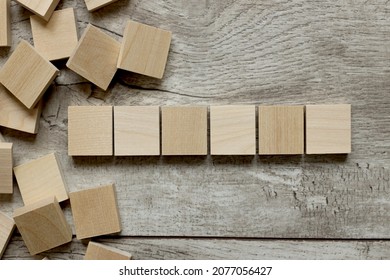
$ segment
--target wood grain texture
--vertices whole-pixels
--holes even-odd
[[[52,153],[15,167],[14,168],[14,172],[24,204],[29,205],[38,202],[43,199],[56,197],[57,201],[62,202],[68,199],[67,189],[60,166],[55,154]]]
[[[73,192],[69,194],[77,237],[78,239],[82,239],[121,232],[121,227],[116,198],[114,184]]]
[[[91,12],[103,7],[119,0],[84,0],[88,10],[89,11]]]
[[[32,0],[14,0],[18,3],[30,11],[36,14],[46,21],[48,21],[52,15],[60,0],[38,0],[40,1]]]
[[[0,212],[0,259],[1,259],[12,236],[15,226],[14,220],[6,215],[4,213]]]
[[[157,106],[114,106],[114,147],[116,156],[153,156],[160,155],[160,108]]]
[[[304,106],[259,106],[258,112],[259,118],[259,155],[298,155],[304,153]]]
[[[171,41],[172,33],[169,31],[164,30],[133,21],[129,20],[124,31],[124,36],[119,55],[118,64],[118,68],[156,78],[160,79],[163,77]]]
[[[117,70],[117,62],[121,44],[98,28],[91,25],[88,25],[81,38],[76,48],[67,63],[67,67],[106,91]]]
[[[74,10],[72,7],[64,10],[55,11],[48,22],[37,16],[31,16],[30,19],[35,49],[44,57],[50,61],[69,58],[78,44],[78,36]]]
[[[10,10],[10,0],[0,0],[0,47],[9,46],[11,46],[12,41],[11,35],[11,31]]]
[[[126,252],[113,247],[90,241],[88,244],[87,250],[85,255],[84,260],[128,260],[132,259],[132,255]]]
[[[12,170],[13,166],[13,144],[11,143],[7,143],[1,142],[1,139],[0,140],[0,194],[12,194],[13,192],[13,174]]]

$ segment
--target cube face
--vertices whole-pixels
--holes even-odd
[[[167,31],[143,24],[132,21],[129,21],[124,32],[124,37],[118,61],[118,68],[129,71],[160,79],[162,78],[164,73],[171,41],[171,32]]]
[[[78,43],[78,37],[75,16],[73,8],[69,8],[63,10],[55,11],[49,21],[47,22],[36,16],[31,16],[30,19],[35,48],[42,56],[51,61],[60,59],[69,58],[76,47]]]
[[[304,154],[304,106],[259,106],[259,155],[283,155]]]
[[[0,212],[0,260],[4,253],[7,245],[8,244],[14,230],[15,226],[14,220],[6,215],[4,213]]]
[[[76,232],[78,240],[92,237],[120,232],[121,228],[115,193],[114,185],[109,185],[101,187],[74,192],[69,194]]]
[[[103,7],[119,0],[85,0],[86,5],[88,10],[89,11],[91,12]]]
[[[10,12],[10,0],[0,0],[0,47],[9,46],[11,46],[11,33]]]
[[[94,242],[90,241],[88,245],[84,260],[128,260],[132,259],[132,255],[128,253],[109,246],[107,246]]]
[[[306,105],[306,154],[345,154],[351,152],[351,105],[347,104],[339,104],[335,105]]]
[[[23,40],[22,40],[3,67],[0,72],[0,82],[21,102],[29,109],[32,109],[39,101],[51,83],[59,73],[58,69],[40,55],[36,51],[30,44]]]
[[[68,154],[71,156],[113,156],[113,111],[112,106],[72,106],[68,108]]]
[[[15,1],[27,9],[41,17],[43,19],[47,21],[49,20],[53,12],[58,4],[60,0],[38,0],[40,1],[34,0],[17,0]]]
[[[213,155],[256,155],[256,127],[255,106],[210,106],[210,131],[211,153]]]
[[[13,158],[12,153],[13,145],[12,143],[8,143],[0,142],[0,194],[12,194],[13,192],[13,175],[12,171],[13,165]]]
[[[24,207],[15,210],[14,215],[14,219],[17,227],[31,255],[34,255],[51,249],[69,242],[72,240],[72,230],[67,222],[58,202],[54,197],[52,197]]]
[[[17,180],[23,201],[26,206],[37,202],[43,199],[54,197],[60,202],[64,201],[68,199],[67,191],[59,164],[55,154],[50,154],[14,168],[14,173]]]
[[[162,155],[207,155],[207,107],[162,107]]]
[[[120,48],[120,43],[99,29],[89,24],[82,36],[75,50],[72,54],[66,65],[69,68],[78,74],[96,85],[106,91],[117,70],[117,64]]]
[[[114,108],[114,115],[115,155],[118,156],[147,156],[160,155],[160,114],[158,106],[118,106]]]

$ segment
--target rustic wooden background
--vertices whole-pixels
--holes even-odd
[[[88,23],[98,26],[120,41],[127,20],[131,19],[173,31],[173,39],[165,75],[162,81],[122,71],[118,72],[108,91],[104,92],[65,68],[65,62],[56,63],[62,72],[46,94],[39,133],[36,137],[2,128],[3,137],[15,144],[15,163],[20,164],[54,151],[59,155],[70,191],[115,182],[117,190],[123,230],[120,235],[96,239],[132,253],[138,259],[390,259],[390,2],[386,0],[365,1],[361,0],[319,1],[295,0],[228,0],[224,1],[190,0],[121,0],[94,13],[88,13],[82,0],[62,0],[58,8],[75,7],[80,35]],[[352,133],[353,153],[347,156],[231,157],[105,157],[73,158],[67,157],[67,106],[73,105],[188,105],[259,104],[306,104],[311,103],[352,103]],[[21,237],[15,233],[3,259],[37,259],[47,256],[52,259],[81,259],[87,246],[76,239],[71,243],[35,257],[29,256]],[[21,38],[32,42],[29,13],[12,1],[12,26],[13,48],[0,50],[0,66],[4,63]],[[15,195],[0,197],[0,210],[10,214],[23,203],[15,184]],[[69,204],[65,203],[64,208],[71,224]]]

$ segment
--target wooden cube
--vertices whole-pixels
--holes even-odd
[[[129,20],[124,32],[124,37],[119,56],[118,64],[118,68],[129,71],[160,79],[162,78],[164,73],[171,41],[171,32]]]
[[[112,3],[117,1],[119,0],[84,0],[86,4],[88,11],[92,12],[96,10]]]
[[[53,80],[55,79],[59,72],[57,68],[46,59],[41,56],[30,44],[23,40],[22,40],[0,71],[0,82],[20,101],[29,109],[32,109],[39,101]]]
[[[259,106],[259,155],[285,155],[304,154],[304,106]]]
[[[247,106],[210,106],[210,131],[211,153],[213,155],[256,155],[256,111],[255,106]]]
[[[17,227],[31,255],[37,254],[67,243],[72,240],[72,232],[71,228],[67,222],[58,202],[55,197],[51,197],[15,210],[13,217]]]
[[[55,154],[53,153],[18,166],[14,168],[14,172],[21,194],[24,204],[27,205],[35,203],[45,198],[50,198],[54,196],[60,202],[67,200],[68,196],[60,166]]]
[[[99,29],[89,24],[82,36],[75,50],[72,54],[66,65],[69,68],[78,74],[96,85],[106,91],[117,70],[117,64],[120,47],[120,43]]]
[[[124,251],[108,246],[94,242],[90,241],[88,245],[84,260],[130,260],[132,259],[132,255]]]
[[[13,156],[12,154],[13,144],[11,143],[0,142],[0,194],[12,194],[13,192],[13,174],[12,170],[13,166]]]
[[[351,104],[339,104],[337,105],[306,105],[306,154],[344,154],[351,153]]]
[[[160,155],[160,112],[158,106],[119,106],[114,108],[114,120],[115,156],[147,156]]]
[[[27,9],[39,16],[43,19],[47,21],[49,20],[52,15],[53,12],[58,4],[60,0],[16,0],[18,3]]]
[[[0,0],[0,47],[9,46],[11,46],[11,41],[12,43],[11,36],[11,32],[10,11],[10,0]]]
[[[71,156],[113,156],[113,110],[112,106],[72,106],[68,108],[68,154]]]
[[[115,192],[114,185],[109,185],[100,187],[73,192],[69,194],[76,232],[78,240],[108,234],[117,233],[121,231],[121,227]]]
[[[78,44],[78,37],[75,16],[73,8],[69,8],[63,10],[55,11],[49,21],[47,22],[35,15],[30,17],[32,31],[35,49],[44,57],[50,61],[69,58]]]
[[[5,213],[0,212],[0,260],[4,253],[7,246],[9,242],[15,227],[15,224],[13,219],[4,214]]]
[[[207,107],[162,107],[162,155],[207,155],[207,147],[208,149],[207,140]]]
[[[41,116],[42,102],[39,102],[32,110],[28,109],[21,103],[7,90],[0,84],[0,126],[2,126],[21,131],[28,133],[35,134],[38,132],[40,116]]]

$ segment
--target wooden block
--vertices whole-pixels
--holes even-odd
[[[162,155],[207,155],[207,107],[162,107]]]
[[[27,205],[35,203],[43,199],[55,196],[58,201],[61,202],[67,200],[68,196],[62,173],[56,155],[53,153],[18,166],[14,168],[14,172],[21,194],[24,204]]]
[[[15,224],[13,219],[4,214],[5,213],[0,212],[0,260],[4,253],[7,246],[9,242],[15,227]]]
[[[119,56],[118,64],[118,68],[149,76],[160,79],[162,78],[164,73],[172,36],[171,32],[129,20],[124,32],[124,37]]]
[[[21,131],[28,133],[35,134],[38,132],[40,118],[42,106],[42,102],[39,102],[33,109],[29,110],[21,103],[7,90],[0,84],[0,126],[2,126]]]
[[[38,0],[40,1],[34,0],[16,0],[18,3],[27,9],[39,16],[43,19],[47,21],[49,20],[53,13],[60,0]]]
[[[13,217],[17,227],[31,255],[37,254],[67,243],[72,240],[72,232],[71,228],[67,222],[58,202],[54,196],[15,210]]]
[[[59,72],[57,68],[47,60],[40,55],[30,44],[23,40],[22,40],[0,71],[0,82],[18,99],[29,109],[32,109],[39,101],[49,86],[51,82],[55,79]]]
[[[117,64],[120,47],[120,43],[99,29],[89,24],[82,36],[76,48],[67,63],[67,67],[104,90],[106,91],[117,70]]]
[[[30,17],[32,31],[35,49],[44,57],[50,61],[69,58],[78,44],[78,38],[75,15],[72,7],[64,10],[55,11],[49,21],[47,22],[35,15]]]
[[[256,111],[255,106],[247,106],[210,106],[210,131],[211,153],[213,155],[256,155]]]
[[[68,108],[68,154],[71,156],[113,156],[113,110],[112,106],[72,106]]]
[[[285,155],[304,154],[304,106],[259,106],[259,154],[264,155]]]
[[[121,228],[115,192],[114,185],[105,186],[69,193],[76,232],[78,240],[92,237],[120,232]]]
[[[88,11],[92,12],[96,10],[112,3],[117,1],[119,0],[84,0],[86,4]]]
[[[344,154],[351,153],[351,104],[339,104],[337,105],[306,105],[306,154]]]
[[[115,248],[90,241],[88,245],[84,260],[130,260],[132,259],[132,255],[124,251]]]
[[[160,114],[158,106],[120,106],[118,107],[114,107],[114,122],[115,154],[117,156],[145,156],[160,155]]]
[[[0,47],[9,46],[11,46],[12,41],[11,38],[11,31],[10,10],[10,0],[0,0]]]
[[[13,175],[12,171],[13,165],[13,158],[12,154],[13,144],[11,143],[0,142],[0,194],[12,194],[13,192]]]

